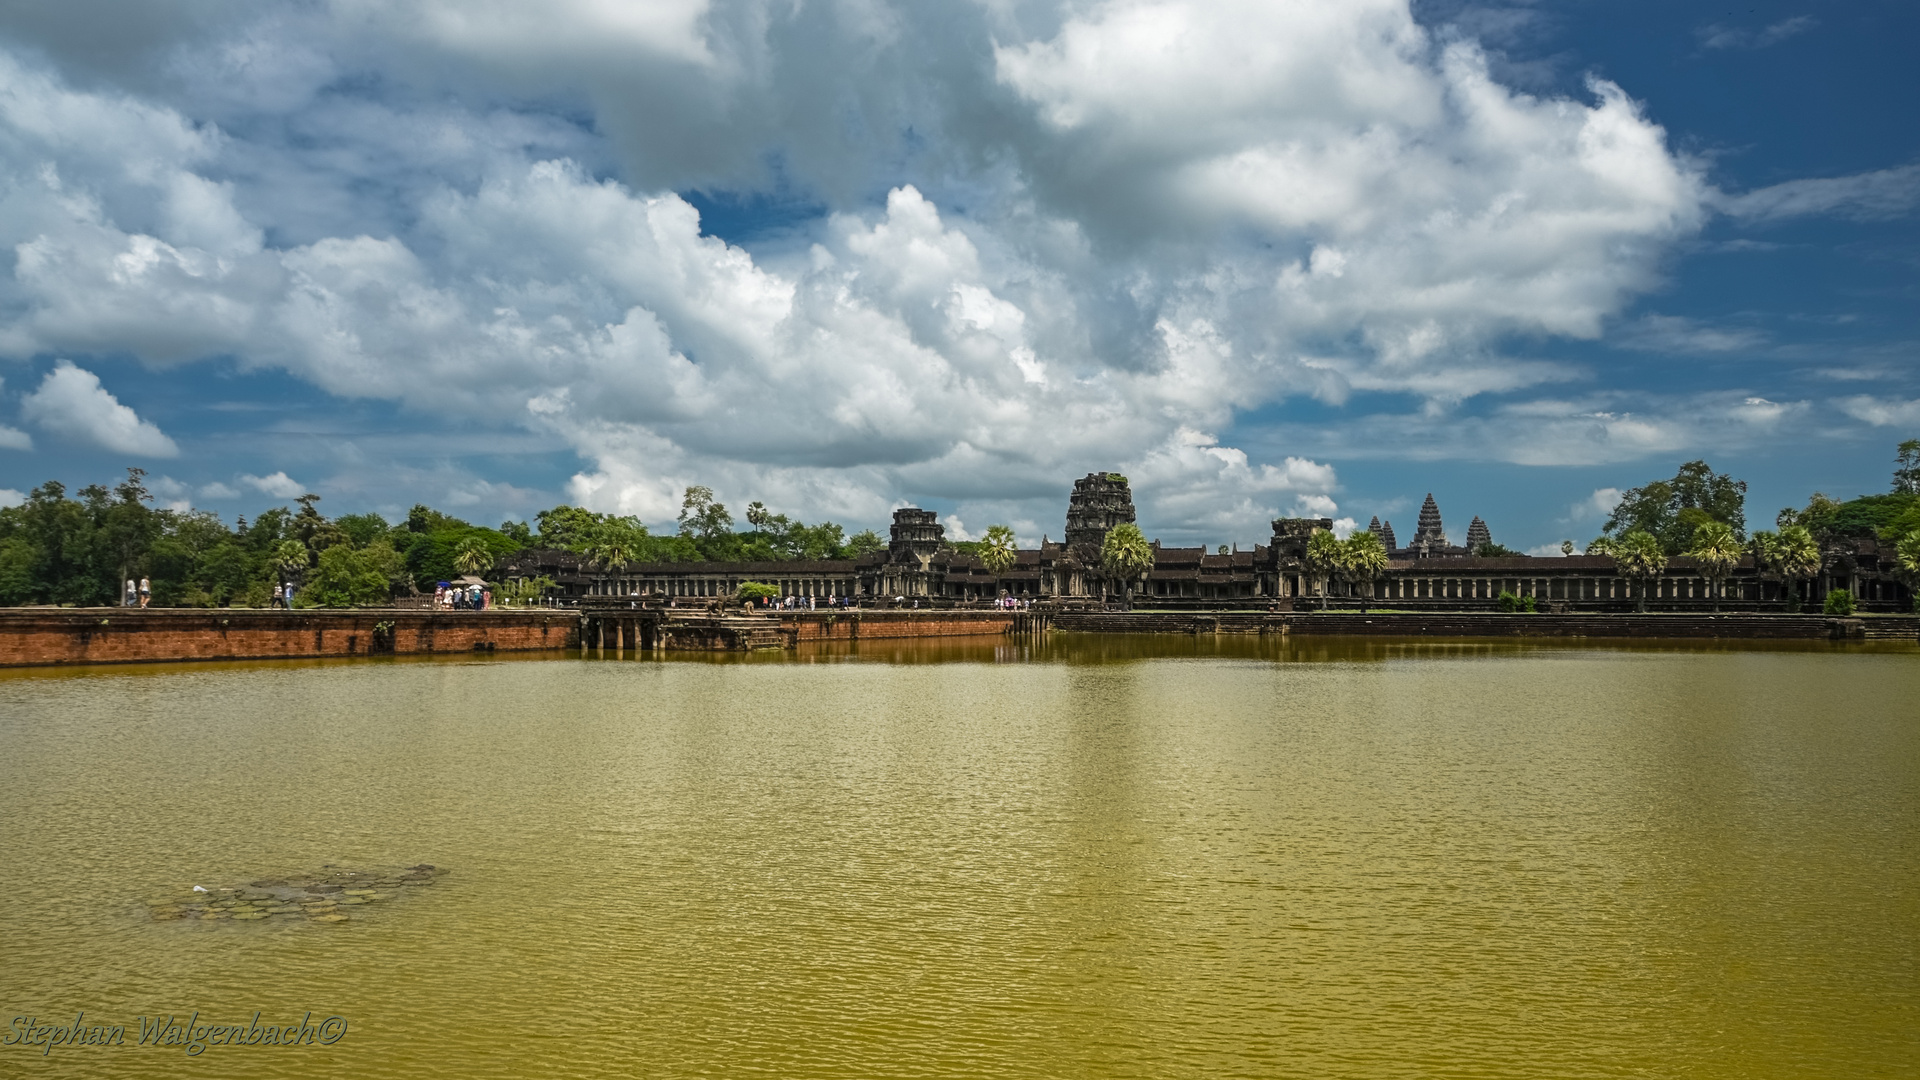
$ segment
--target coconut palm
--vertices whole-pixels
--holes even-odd
[[[1637,610],[1643,613],[1647,610],[1647,601],[1652,583],[1666,568],[1668,558],[1658,539],[1643,530],[1632,530],[1613,543],[1611,554],[1615,561],[1617,572],[1639,583]]]
[[[453,556],[453,564],[464,574],[477,574],[481,571],[493,568],[496,560],[492,551],[481,536],[470,536],[460,544]]]
[[[1101,552],[1102,569],[1120,583],[1123,593],[1123,606],[1130,609],[1132,587],[1135,580],[1153,566],[1154,550],[1134,523],[1122,523],[1109,530],[1102,543]]]
[[[1339,572],[1345,560],[1345,547],[1330,531],[1314,531],[1307,544],[1304,559],[1306,571],[1319,588],[1322,600],[1322,611],[1328,607],[1327,584],[1330,577]]]
[[[1707,580],[1713,609],[1716,614],[1725,582],[1743,555],[1742,547],[1730,526],[1717,521],[1702,523],[1694,532],[1692,548],[1685,554],[1694,561],[1702,576]]]
[[[1354,533],[1342,546],[1343,559],[1340,568],[1341,576],[1350,582],[1363,583],[1366,587],[1361,596],[1361,610],[1364,615],[1367,610],[1367,599],[1372,595],[1374,583],[1383,576],[1388,564],[1387,550],[1376,535],[1368,530]]]
[[[1003,525],[993,525],[988,528],[979,544],[978,557],[982,564],[996,576],[1005,573],[1016,562],[1015,535],[1010,527]]]
[[[1798,582],[1812,579],[1822,569],[1823,559],[1817,542],[1806,526],[1790,525],[1781,529],[1775,542],[1776,551],[1775,566],[1787,587],[1787,610],[1791,612],[1799,610]]]

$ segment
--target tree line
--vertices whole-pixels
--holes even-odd
[[[1920,438],[1897,446],[1891,492],[1839,502],[1815,491],[1805,508],[1784,507],[1775,517],[1775,529],[1745,533],[1745,484],[1697,460],[1683,465],[1673,479],[1656,481],[1627,491],[1586,553],[1613,557],[1618,572],[1638,585],[1640,609],[1644,611],[1651,583],[1665,572],[1671,557],[1686,556],[1708,582],[1716,610],[1726,582],[1742,558],[1751,555],[1761,573],[1775,577],[1784,584],[1788,611],[1800,609],[1799,585],[1818,576],[1827,565],[1829,549],[1845,539],[1874,538],[1888,557],[1894,574],[1911,592],[1920,586]],[[1825,604],[1829,613],[1851,614],[1853,596],[1843,589],[1830,591]]]
[[[54,480],[33,489],[21,505],[0,509],[0,604],[112,605],[119,602],[127,579],[149,579],[158,606],[266,606],[276,582],[295,581],[301,606],[373,605],[463,574],[485,574],[505,558],[527,548],[564,549],[602,566],[639,562],[823,560],[856,558],[886,546],[871,528],[852,535],[833,521],[811,525],[750,503],[744,531],[707,486],[687,487],[673,533],[655,535],[637,517],[603,514],[564,504],[538,513],[532,523],[509,521],[490,529],[417,504],[402,522],[390,523],[376,512],[326,518],[314,493],[228,526],[214,513],[153,507],[143,470],[133,468],[114,486],[89,485],[72,494]],[[1672,477],[1628,490],[1586,552],[1613,556],[1620,573],[1638,583],[1643,608],[1648,587],[1676,556],[1689,556],[1717,593],[1743,556],[1788,585],[1790,608],[1797,603],[1797,585],[1819,574],[1836,539],[1875,536],[1909,590],[1920,584],[1920,438],[1899,444],[1891,492],[1839,502],[1816,491],[1805,507],[1780,510],[1773,529],[1746,534],[1746,484],[1694,460]],[[1306,568],[1319,582],[1371,583],[1386,571],[1386,549],[1372,533],[1359,531],[1345,541],[1320,533],[1308,540]],[[1111,529],[1101,551],[1102,568],[1130,599],[1131,584],[1153,564],[1151,546],[1136,526]],[[995,524],[978,540],[951,544],[1002,574],[1016,561],[1014,530]],[[507,596],[538,589],[538,582],[503,585]]]
[[[329,607],[378,604],[465,574],[485,574],[503,559],[529,547],[567,550],[602,564],[638,561],[849,559],[886,546],[871,528],[849,536],[837,523],[807,524],[754,503],[747,509],[748,529],[736,531],[732,514],[704,486],[687,488],[675,534],[655,535],[637,517],[600,514],[564,504],[538,513],[533,524],[507,520],[498,529],[477,525],[419,504],[401,522],[389,522],[376,512],[325,517],[318,495],[308,494],[230,526],[212,512],[155,508],[142,469],[134,468],[115,486],[90,485],[70,494],[59,481],[38,485],[20,505],[0,509],[0,605],[46,604],[92,606],[119,604],[127,580],[149,579],[156,606],[267,606],[277,582],[297,583],[296,604]]]

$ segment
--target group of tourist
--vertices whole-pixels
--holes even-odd
[[[852,598],[830,596],[823,599],[810,596],[790,596],[763,598],[757,601],[758,607],[786,610],[816,610],[820,607],[833,608],[849,608],[854,606]]]
[[[464,585],[454,585],[447,582],[438,582],[434,596],[434,607],[457,610],[486,610],[492,606],[491,590],[479,584]]]
[[[270,607],[276,609],[291,609],[292,603],[296,589],[292,582],[275,583],[271,596]]]
[[[123,606],[136,606],[142,608],[148,607],[151,597],[151,584],[148,578],[143,577],[137,581],[130,579],[126,579],[123,597]]]

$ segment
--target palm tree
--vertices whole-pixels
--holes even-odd
[[[1611,553],[1619,572],[1640,584],[1637,610],[1642,613],[1646,612],[1648,595],[1652,583],[1666,568],[1668,558],[1658,540],[1649,533],[1637,529],[1629,532],[1611,544]]]
[[[1756,568],[1764,582],[1769,576],[1778,576],[1780,556],[1779,536],[1772,531],[1762,530],[1752,534],[1749,539],[1749,547],[1755,561]]]
[[[978,559],[991,572],[997,576],[1005,573],[1016,562],[1015,535],[1010,527],[1003,525],[993,525],[988,528],[979,544]]]
[[[635,561],[639,555],[637,538],[631,530],[617,527],[609,528],[604,527],[595,530],[582,550],[582,554],[590,563],[607,568]]]
[[[1727,579],[1742,556],[1742,548],[1729,525],[1716,521],[1710,521],[1699,526],[1694,533],[1692,549],[1686,553],[1694,562],[1707,582],[1713,603],[1712,609],[1717,615],[1720,597]]]
[[[1326,588],[1329,577],[1340,571],[1345,559],[1344,545],[1329,531],[1315,531],[1310,537],[1306,548],[1304,562],[1310,577],[1317,583],[1321,594],[1323,612],[1328,606]]]
[[[1790,525],[1780,530],[1776,542],[1776,567],[1787,587],[1787,611],[1794,612],[1799,610],[1799,597],[1795,586],[1800,581],[1809,580],[1819,573],[1823,562],[1818,543],[1808,529],[1799,525]]]
[[[1109,530],[1102,543],[1101,552],[1102,569],[1121,583],[1124,608],[1131,610],[1131,591],[1134,580],[1151,568],[1154,562],[1154,550],[1138,527],[1132,523],[1122,523]]]
[[[1384,573],[1388,564],[1387,552],[1381,541],[1371,531],[1361,531],[1352,535],[1342,547],[1343,560],[1340,569],[1342,576],[1351,582],[1364,582],[1367,588],[1361,597],[1361,610],[1364,615],[1368,607],[1367,600],[1372,594],[1374,584]]]
[[[275,549],[274,560],[277,567],[288,574],[304,570],[309,566],[309,555],[307,547],[298,539],[285,539]]]
[[[483,570],[492,568],[496,561],[495,556],[481,536],[471,536],[460,544],[453,557],[454,566],[465,574],[477,574]]]
[[[1920,614],[1920,529],[1915,529],[1899,539],[1895,546],[1894,574],[1913,596],[1915,613]]]

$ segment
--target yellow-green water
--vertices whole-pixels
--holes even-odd
[[[497,1077],[1907,1077],[1920,1069],[1920,652],[1910,647],[1721,649],[1067,638],[1043,649],[1000,641],[751,658],[269,664],[5,674],[0,687],[0,1039],[15,1015],[129,1025],[124,1047],[0,1047],[0,1076]],[[226,884],[332,864],[425,863],[451,868],[432,888],[352,910],[352,921],[152,922],[138,902],[173,887]],[[209,1023],[345,1016],[348,1033],[333,1046],[136,1047],[139,1015]]]

